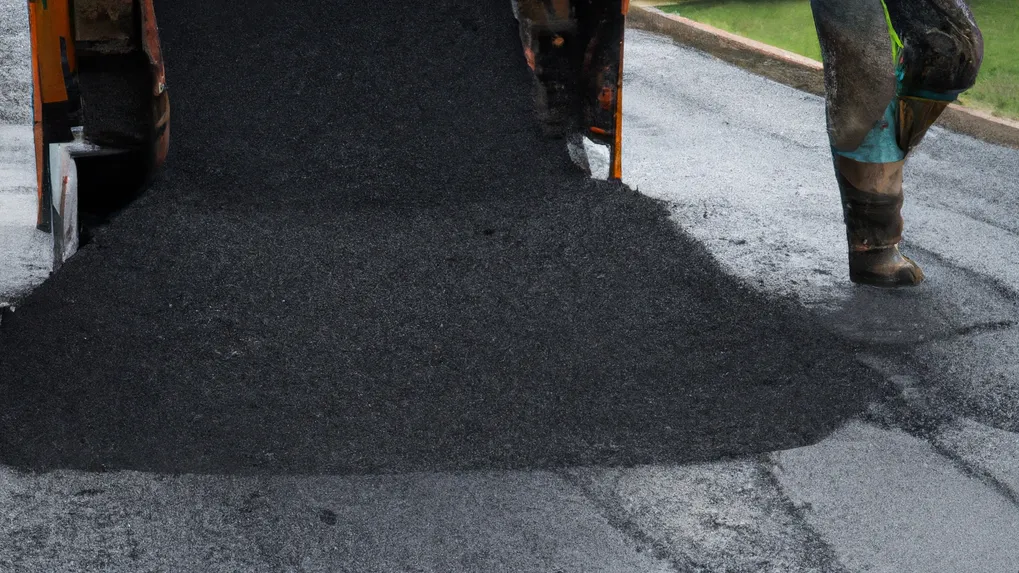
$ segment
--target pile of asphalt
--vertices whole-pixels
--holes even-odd
[[[409,3],[247,2],[241,10],[228,3],[157,1],[173,109],[172,153],[162,177],[0,325],[0,462],[33,469],[72,468],[231,473],[347,473],[683,462],[788,448],[812,442],[861,409],[880,392],[878,380],[853,360],[853,351],[794,306],[757,295],[723,274],[702,247],[674,227],[664,206],[619,185],[588,181],[571,165],[561,142],[543,140],[532,114],[529,79],[507,0],[443,0]]]
[[[98,58],[83,58],[79,60],[78,78],[83,101],[85,137],[91,143],[111,147],[133,147],[145,141],[152,129],[152,120],[154,113],[152,107],[151,82],[147,58],[141,51],[129,54],[108,55]]]

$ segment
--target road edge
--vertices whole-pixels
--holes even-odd
[[[673,14],[669,14],[651,6],[633,5],[627,15],[627,27],[665,35],[677,42],[706,53],[758,75],[803,91],[824,96],[823,66],[821,62]],[[935,125],[994,144],[1019,149],[1019,121],[996,117],[982,111],[965,108],[957,104],[950,104]]]

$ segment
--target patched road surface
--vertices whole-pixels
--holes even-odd
[[[528,75],[508,2],[452,0],[405,6],[251,2],[242,10],[178,0],[156,2],[174,114],[172,151],[160,180],[0,322],[0,500],[0,571],[812,571],[929,570],[901,546],[958,571],[1004,571],[1019,558],[1019,517],[1008,458],[986,453],[992,435],[1001,452],[1015,443],[1002,411],[971,400],[982,379],[952,384],[920,369],[974,336],[1005,336],[1015,312],[1007,280],[933,251],[931,286],[908,295],[844,287],[841,232],[830,162],[816,159],[826,147],[819,101],[633,30],[627,42],[625,184],[588,181],[571,165],[561,142],[543,140],[532,118]],[[915,309],[907,333],[864,327],[888,312],[850,312],[852,301],[872,309]],[[776,185],[809,198],[768,208],[764,185]],[[790,256],[773,256],[777,232],[791,235]],[[733,101],[741,88],[770,114]],[[973,153],[1013,153],[965,140]],[[1011,176],[998,160],[987,177]],[[959,523],[983,529],[960,538]],[[937,132],[927,150],[954,136]],[[727,232],[734,250],[719,249]]]

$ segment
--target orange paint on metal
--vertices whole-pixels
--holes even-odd
[[[42,6],[36,2],[29,2],[30,43],[31,47],[31,62],[33,78],[33,125],[37,180],[37,227],[43,224],[43,190],[44,164],[42,118],[42,106],[40,68],[38,42],[39,44],[39,13]]]
[[[608,133],[606,130],[601,128],[592,126],[590,129],[591,132],[594,133],[601,135],[607,135]]]
[[[68,0],[47,0],[45,8],[39,0],[31,0],[30,7],[34,8],[37,27],[35,40],[33,47],[38,53],[41,97],[43,104],[66,101],[68,97],[61,58],[60,39],[64,39],[69,67],[72,71],[76,70],[74,43],[71,31],[71,19]]]
[[[153,95],[158,96],[166,90],[165,71],[161,51],[155,13],[152,0],[141,0],[140,3],[143,38],[143,48],[153,68]]]
[[[44,108],[46,104],[66,102],[70,98],[67,89],[64,62],[66,56],[67,72],[74,74],[77,70],[75,47],[72,31],[71,13],[69,0],[28,0],[33,74],[33,127],[36,153],[37,185],[37,226],[41,227],[49,217],[45,211],[44,182],[47,170],[46,146]],[[61,39],[64,46],[63,54],[61,48]]]
[[[628,14],[629,4],[630,4],[629,0],[623,0],[622,3],[622,10],[621,12],[624,16]]]
[[[625,38],[625,15],[628,4],[628,0],[623,0],[623,18],[622,29],[620,38],[619,65],[617,73],[616,102],[616,107],[614,133],[614,151],[610,177],[614,179],[621,179],[622,173],[621,155],[622,135],[622,125],[623,109],[622,105],[623,85],[624,42]]]

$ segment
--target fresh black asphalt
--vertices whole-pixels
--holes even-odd
[[[210,2],[157,0],[173,113],[171,154],[160,178],[0,325],[0,462],[34,470],[66,468],[225,473],[353,473],[685,462],[789,448],[815,441],[880,395],[880,381],[853,359],[853,351],[792,303],[766,299],[728,278],[700,245],[675,228],[665,207],[620,185],[588,181],[569,162],[561,142],[544,140],[533,118],[528,77],[508,0],[438,0],[431,2]]]

